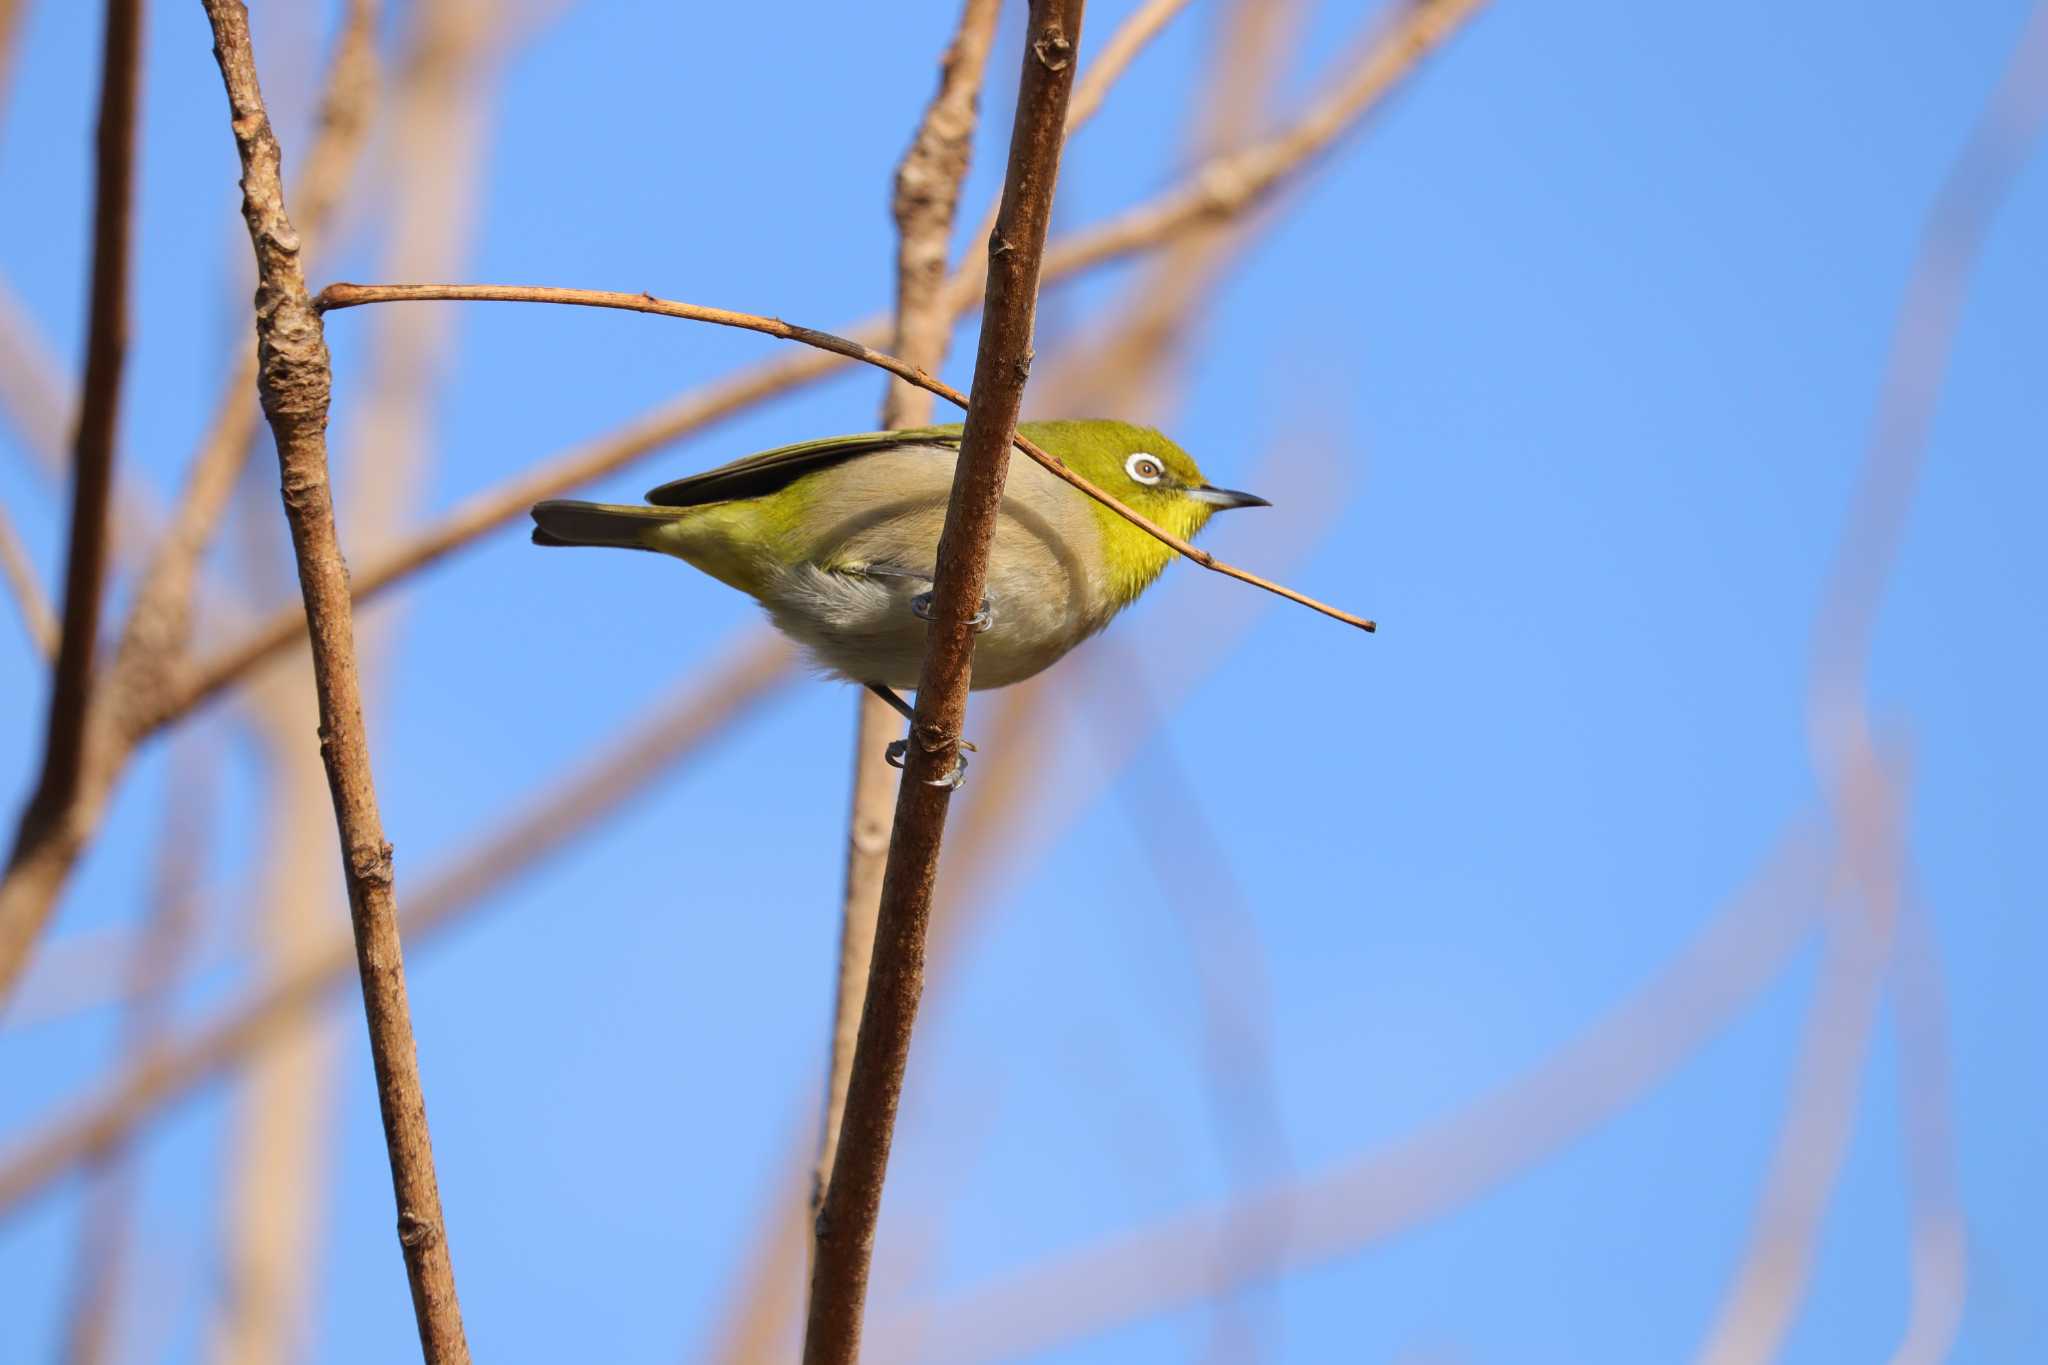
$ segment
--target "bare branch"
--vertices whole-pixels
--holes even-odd
[[[896,171],[892,209],[898,233],[896,316],[893,352],[920,369],[935,371],[942,365],[953,330],[953,314],[945,306],[944,290],[948,252],[961,185],[969,165],[982,82],[1001,0],[966,0],[941,66],[940,83]],[[810,1198],[813,1217],[821,1209],[836,1149],[873,945],[896,782],[883,751],[901,728],[894,710],[869,691],[857,692],[854,758],[842,903],[841,932],[824,1110]],[[932,395],[893,377],[885,391],[880,424],[889,429],[920,427],[932,421]]]
[[[330,501],[325,433],[332,379],[320,319],[304,284],[298,238],[286,210],[280,173],[281,155],[264,109],[241,0],[204,0],[233,117],[234,135],[243,170],[244,212],[256,258],[259,389],[275,441],[312,647],[323,747],[341,843],[367,1021],[398,1211],[398,1226],[424,1355],[431,1365],[457,1365],[468,1360],[445,1231],[407,998],[389,845],[384,838],[373,785],[354,652],[351,601]]]
[[[817,1224],[804,1352],[805,1365],[851,1365],[859,1359],[861,1324],[885,1173],[923,978],[925,945],[942,838],[964,723],[974,641],[970,618],[978,611],[1032,349],[1036,298],[1081,30],[1083,0],[1032,0],[1001,214],[989,244],[989,281],[975,376],[934,574],[931,621],[886,866],[873,959],[848,1091],[838,1155]]]
[[[200,560],[253,436],[254,412],[248,394],[257,374],[253,341],[231,380],[238,386],[222,397],[207,438],[193,464],[177,514],[137,578],[136,596],[102,686],[96,689],[85,717],[90,746],[75,791],[53,819],[31,826],[27,818],[0,880],[0,998],[6,998],[19,965],[8,966],[8,925],[29,929],[46,919],[79,854],[99,824],[102,811],[136,744],[152,729],[171,690],[166,679],[186,648]],[[368,98],[361,69],[370,59],[374,4],[352,0],[330,75],[318,141],[302,184],[322,217],[351,164]],[[125,507],[138,499],[126,490],[120,500]],[[34,933],[18,949],[25,955]],[[132,515],[115,521],[147,520]]]
[[[1460,23],[1476,12],[1482,0],[1426,0],[1378,45],[1368,48],[1353,76],[1281,133],[1251,149],[1199,165],[1182,184],[1096,228],[1082,230],[1049,246],[1042,271],[1045,280],[1063,279],[1154,248],[1199,225],[1224,221],[1254,209],[1311,164],[1319,152],[1357,123]],[[353,582],[358,600],[373,595],[523,515],[534,501],[557,497],[751,406],[831,375],[850,357],[816,352],[774,358],[672,400],[610,435],[594,439],[463,503],[438,524],[357,569]],[[280,613],[192,672],[161,709],[159,724],[174,720],[238,682],[254,665],[299,641],[303,628],[297,612]],[[957,313],[977,298],[985,278],[981,261],[971,258],[947,282],[950,305]],[[839,329],[842,336],[866,345],[887,344],[889,325],[872,316]]]
[[[140,0],[108,0],[104,29],[95,162],[93,247],[85,369],[72,449],[72,489],[62,614],[48,706],[46,735],[38,781],[21,816],[0,895],[0,1001],[8,996],[48,918],[52,902],[14,880],[14,870],[36,860],[37,849],[77,816],[74,808],[88,765],[89,718],[107,554],[107,531],[126,344],[140,40]]]
[[[578,772],[544,783],[545,800],[490,826],[491,833],[422,884],[404,911],[403,936],[414,944],[430,938],[600,823],[657,778],[725,732],[795,671],[793,652],[778,636],[761,635],[734,649],[722,663],[648,718],[623,728],[620,740]],[[215,1080],[274,1042],[348,981],[356,962],[350,936],[337,934],[298,970],[258,986],[243,1003],[226,1009],[215,1022],[140,1059],[97,1096],[37,1130],[0,1160],[0,1217],[103,1147],[205,1082]]]
[[[917,367],[853,340],[763,316],[662,299],[650,295],[538,286],[461,285],[365,285],[338,283],[323,289],[317,305],[325,312],[373,303],[440,300],[517,302],[584,306],[646,313],[739,328],[798,342],[881,368],[967,409],[968,397]],[[1012,432],[1013,445],[1052,474],[1201,567],[1255,586],[1364,631],[1376,631],[1376,624],[1227,563],[1166,530],[1078,474],[1030,439]]]
[[[10,594],[14,599],[25,629],[34,648],[47,659],[53,658],[57,650],[59,630],[57,619],[39,581],[27,552],[3,506],[0,506],[0,577],[4,577]]]

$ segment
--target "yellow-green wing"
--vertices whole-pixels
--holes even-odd
[[[931,445],[935,450],[957,448],[962,430],[958,424],[909,430],[874,432],[825,438],[768,450],[708,471],[664,484],[646,494],[647,501],[658,506],[687,507],[762,497],[775,492],[806,475],[876,451],[911,445]]]

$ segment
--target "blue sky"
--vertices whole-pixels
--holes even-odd
[[[1201,319],[1180,404],[1154,413],[1225,486],[1289,486],[1295,507],[1219,520],[1210,547],[1381,620],[1371,639],[1188,568],[1050,680],[1062,690],[1020,847],[980,900],[983,928],[921,1022],[879,1271],[897,1306],[942,1299],[1228,1194],[1243,1173],[1237,1123],[1264,1125],[1270,1175],[1310,1180],[1513,1082],[1654,977],[1753,875],[1787,825],[1823,811],[1803,713],[1811,625],[1865,447],[1891,330],[1926,210],[2026,21],[2025,4],[1539,5],[1500,0],[1294,195]],[[479,1359],[685,1360],[711,1326],[817,1088],[829,1003],[851,697],[806,679],[606,828],[410,959],[419,1040],[463,1305]],[[1911,762],[1907,831],[1944,997],[1970,1291],[1954,1360],[2009,1362],[2046,1348],[2043,1056],[2041,794],[2043,440],[2048,176],[2026,165],[1978,260],[1869,672],[1873,717]],[[465,277],[651,291],[829,326],[887,302],[886,175],[923,103],[954,4],[663,7],[577,0],[488,86],[491,131]],[[1421,1227],[1318,1262],[1240,1304],[1267,1361],[1635,1362],[1691,1359],[1714,1321],[1753,1224],[1821,962],[1812,933],[1787,966],[1640,1101]],[[393,632],[371,734],[401,890],[727,647],[754,612],[719,585],[646,557],[539,554],[507,530],[365,614]],[[232,143],[198,5],[150,6],[134,357],[121,460],[170,489],[246,319]],[[417,520],[774,347],[760,338],[649,319],[477,305],[457,312]],[[34,5],[0,134],[0,269],[62,358],[79,354],[97,6]],[[1906,1323],[1910,1231],[1895,1014],[1886,996],[1787,1362],[1886,1359]],[[405,1359],[413,1338],[360,1022],[343,1011],[312,1360]],[[128,1359],[200,1359],[216,1286],[228,1092],[215,1087],[151,1130]],[[1175,180],[1188,97],[1219,7],[1196,0],[1070,148],[1057,211],[1064,226],[1091,222]],[[598,484],[612,498],[774,443],[872,425],[880,386],[861,373],[745,414]],[[0,1227],[0,1359],[48,1358],[80,1203],[74,1181]],[[141,907],[168,767],[159,748],[138,765],[60,913],[60,938],[129,923]],[[1201,911],[1234,924],[1242,978],[1267,982],[1270,1105],[1204,1069]],[[0,1030],[0,1126],[19,1133],[114,1056],[105,1013]],[[227,939],[253,914],[242,861],[263,827],[256,752],[228,711],[207,721],[228,746],[213,915]],[[1198,1304],[1034,1355],[1066,1365],[1195,1359],[1218,1319]],[[0,783],[24,792],[32,774],[43,678],[12,623],[0,629]],[[0,430],[0,498],[53,581],[60,497]],[[282,108],[297,109],[326,29],[260,14],[259,53]],[[1361,7],[1325,2],[1307,22],[1290,107],[1344,49]],[[966,203],[996,185],[1016,47],[1009,23]],[[337,448],[347,442],[371,315],[336,316]],[[1115,273],[1049,295],[1040,355],[1117,296]],[[187,992],[193,1020],[247,979],[232,961]],[[349,233],[333,276],[374,272],[377,233]],[[1138,689],[1173,703],[1156,735],[1129,734]],[[1327,524],[1313,537],[1252,525],[1312,505]],[[1136,745],[1143,776],[1098,777],[1111,741]],[[1096,0],[1083,59],[1131,5]],[[238,517],[276,517],[261,466]],[[281,566],[250,597],[293,592]]]

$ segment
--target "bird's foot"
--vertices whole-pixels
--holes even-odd
[[[990,598],[985,594],[981,599],[978,611],[967,623],[970,629],[977,634],[986,631],[993,623],[993,610]],[[933,619],[933,594],[929,590],[913,597],[910,604],[912,613],[929,622]]]
[[[968,761],[965,753],[956,753],[954,765],[950,772],[940,777],[926,779],[927,784],[957,791],[964,783]],[[906,766],[908,751],[908,739],[890,742],[885,751],[885,760],[893,767],[901,769]],[[973,749],[972,745],[962,740],[960,748]]]

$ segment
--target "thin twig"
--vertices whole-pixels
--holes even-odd
[[[763,633],[730,650],[724,662],[698,676],[653,715],[622,727],[620,739],[579,770],[540,784],[546,798],[488,827],[491,832],[422,883],[405,908],[402,927],[408,943],[429,940],[576,840],[589,833],[658,778],[729,730],[778,686],[796,676],[794,651],[778,637]],[[0,1159],[0,1217],[176,1100],[262,1052],[348,982],[356,963],[350,936],[337,933],[298,969],[257,986],[243,1002],[223,1010],[214,1022],[153,1050],[90,1099],[36,1129]]]
[[[337,282],[323,290],[316,304],[324,312],[377,303],[417,301],[489,301],[571,305],[631,311],[727,326],[794,341],[878,367],[967,409],[968,396],[915,366],[859,342],[769,317],[657,298],[651,295],[539,286],[404,284],[363,285]],[[1262,589],[1367,632],[1377,629],[1374,623],[1225,562],[1153,522],[1080,475],[1031,440],[1013,432],[1014,446],[1055,476],[1201,567]]]
[[[1065,133],[1069,140],[1100,111],[1111,88],[1169,21],[1187,6],[1189,0],[1145,0],[1112,34],[1108,42],[1078,77],[1067,111]],[[1000,192],[990,201],[969,240],[970,244],[985,242],[995,226],[1000,204]],[[948,321],[956,319],[961,308],[979,300],[979,274],[972,290],[951,290],[947,303]],[[1055,272],[1052,262],[1058,248],[1051,248],[1043,272],[1049,279]]]
[[[274,434],[313,652],[322,736],[355,933],[366,1015],[398,1211],[398,1226],[424,1355],[431,1365],[454,1365],[468,1360],[441,1207],[405,985],[391,858],[377,809],[354,654],[351,601],[334,522],[327,472],[326,425],[332,379],[320,319],[304,284],[297,237],[284,204],[279,149],[263,106],[242,0],[204,0],[233,117],[234,136],[243,171],[244,210],[256,259],[258,284],[259,391]]]
[[[980,602],[1031,355],[1037,293],[1080,37],[1084,0],[1032,0],[1001,212],[989,245],[988,288],[973,384],[934,574],[931,620],[885,872],[874,954],[846,1103],[838,1156],[817,1224],[804,1350],[805,1365],[851,1365],[859,1359],[861,1326],[882,1190],[923,978],[925,946],[943,831],[966,710],[974,637],[969,622]]]
[[[1287,128],[1253,148],[1197,166],[1181,184],[1104,224],[1077,232],[1048,247],[1042,276],[1048,281],[1074,276],[1172,241],[1178,233],[1249,212],[1304,170],[1340,135],[1355,125],[1463,21],[1476,12],[1482,0],[1429,0],[1363,53],[1354,72]],[[831,376],[850,358],[838,353],[807,352],[770,359],[665,403],[612,434],[593,439],[470,499],[404,544],[358,567],[352,582],[358,601],[383,590],[524,515],[533,502],[562,495],[757,403]],[[297,612],[280,612],[196,668],[167,696],[157,721],[164,724],[211,700],[261,662],[301,639],[304,625]],[[984,278],[980,261],[972,257],[949,278],[947,287],[956,311],[977,298]],[[887,344],[888,320],[871,316],[838,329],[842,335],[864,344]]]
[[[895,173],[892,210],[898,233],[894,353],[920,369],[935,372],[943,363],[954,326],[943,296],[949,246],[961,185],[969,165],[983,78],[1001,0],[966,0],[943,60],[939,84]],[[824,1111],[810,1197],[813,1217],[821,1210],[835,1153],[871,958],[897,782],[883,752],[901,728],[894,710],[864,688],[856,693],[855,747],[842,904],[841,933]],[[880,421],[885,429],[915,428],[931,423],[932,394],[893,377],[887,383]]]
[[[28,554],[3,506],[0,506],[0,576],[4,578],[34,649],[47,660],[52,659],[57,651],[59,628],[57,619],[33,567]]]
[[[38,781],[22,813],[0,893],[0,1001],[8,996],[48,918],[54,898],[38,895],[39,886],[14,878],[15,870],[40,862],[37,851],[78,816],[73,808],[88,766],[89,718],[107,553],[107,532],[126,345],[138,85],[140,77],[140,0],[108,0],[104,27],[95,160],[92,260],[85,367],[72,450],[72,493],[58,650],[52,672],[44,747]]]

